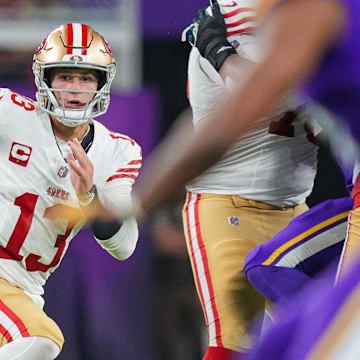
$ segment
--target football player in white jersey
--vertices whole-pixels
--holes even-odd
[[[245,354],[251,346],[249,327],[251,319],[265,307],[264,298],[250,285],[242,271],[246,254],[256,246],[267,241],[286,226],[293,218],[307,210],[305,200],[312,190],[317,164],[317,147],[310,129],[312,119],[302,110],[299,102],[290,96],[285,98],[269,116],[260,120],[252,130],[239,139],[217,163],[187,185],[188,194],[183,213],[184,228],[195,281],[208,329],[208,347],[203,360],[227,360],[236,353]],[[188,94],[193,113],[193,121],[196,129],[200,128],[213,112],[224,91],[231,91],[232,79],[221,73],[229,58],[218,56],[212,63],[202,57],[197,48],[193,47],[190,54],[188,72]],[[218,1],[227,26],[228,41],[238,50],[232,54],[242,59],[245,71],[256,60],[255,11],[251,0],[224,1]]]
[[[54,321],[43,312],[43,287],[48,277],[58,266],[72,239],[88,219],[96,241],[116,259],[125,260],[133,253],[138,239],[138,228],[134,217],[123,220],[112,215],[118,206],[131,206],[131,189],[140,168],[142,157],[140,147],[128,136],[113,132],[93,119],[107,111],[110,98],[110,86],[116,71],[114,59],[107,43],[102,36],[87,25],[74,23],[62,25],[51,32],[44,40],[33,57],[33,68],[37,89],[37,103],[9,89],[0,89],[0,167],[1,171],[0,210],[0,359],[47,360],[56,358],[60,352],[64,341],[61,331]]]

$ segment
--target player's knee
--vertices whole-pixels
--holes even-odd
[[[48,338],[42,337],[37,337],[36,340],[36,344],[39,351],[39,355],[41,352],[42,356],[42,359],[47,360],[52,360],[56,358],[60,353],[61,350],[59,346],[52,340]]]
[[[20,337],[15,340],[10,342],[3,346],[0,350],[0,360],[16,359],[20,359],[18,354],[21,354],[21,359],[32,360],[52,360],[56,359],[59,354],[61,350],[59,346],[55,342],[49,338],[40,336],[31,336],[27,337]]]
[[[37,317],[32,324],[32,329],[31,327],[29,332],[40,338],[44,338],[49,340],[56,344],[61,352],[64,342],[64,338],[62,333],[60,329],[53,319],[44,315],[43,317]]]

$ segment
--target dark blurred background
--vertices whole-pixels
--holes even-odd
[[[141,234],[137,250],[129,260],[121,263],[112,258],[97,245],[88,231],[84,230],[72,241],[67,254],[55,274],[50,278],[46,287],[46,302],[45,311],[58,322],[64,333],[66,341],[60,360],[115,360],[119,359],[136,360],[199,360],[205,347],[206,337],[201,310],[194,288],[181,225],[181,209],[185,193],[180,193],[152,215],[149,221],[141,227]],[[186,2],[153,0],[0,0],[0,73],[1,87],[9,87],[33,98],[35,90],[31,68],[33,53],[46,34],[61,23],[74,22],[86,23],[102,34],[110,44],[116,58],[118,71],[117,78],[113,85],[110,110],[101,121],[111,129],[125,133],[139,142],[143,147],[145,163],[147,156],[175,120],[188,106],[186,92],[188,45],[180,41],[182,31],[196,15],[196,11],[209,5],[206,0],[192,0]],[[342,174],[332,158],[326,145],[321,145],[319,152],[319,171],[316,179],[314,191],[308,202],[310,206],[328,198],[347,196]]]

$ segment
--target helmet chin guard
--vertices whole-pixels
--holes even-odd
[[[110,102],[110,88],[116,72],[115,62],[109,46],[102,36],[86,25],[73,23],[62,25],[51,32],[43,41],[33,58],[33,71],[35,78],[35,83],[38,89],[36,96],[42,110],[54,116],[63,124],[67,126],[74,127],[80,126],[89,120],[105,113]],[[49,69],[63,68],[97,70],[101,76],[100,86],[97,91],[53,89],[48,78]],[[84,109],[73,109],[65,108],[64,99],[64,92],[79,93],[87,93],[88,97]],[[59,104],[54,94],[54,91],[59,92],[61,96],[61,103]]]

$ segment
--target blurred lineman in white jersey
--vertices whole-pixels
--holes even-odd
[[[248,332],[251,319],[264,308],[265,300],[250,284],[242,272],[246,254],[257,246],[264,243],[285,227],[294,218],[307,210],[305,200],[312,190],[317,167],[317,147],[312,131],[316,125],[312,118],[302,110],[299,102],[292,95],[283,99],[270,115],[258,121],[252,129],[235,143],[218,162],[187,185],[187,198],[183,213],[184,228],[195,281],[208,329],[208,347],[204,360],[230,359],[235,352],[246,354],[252,345]],[[233,57],[217,58],[211,63],[200,55],[197,47],[193,47],[190,54],[188,72],[188,94],[193,113],[193,121],[196,129],[212,115],[225,90],[231,92],[234,83],[226,73],[227,62]],[[232,1],[220,0],[219,4],[226,23],[228,40],[233,46],[243,61],[242,67],[245,71],[256,59],[257,44],[255,34],[256,16],[252,0],[240,0]],[[190,27],[187,35],[195,39],[194,28]]]
[[[68,247],[70,241],[91,216],[89,223],[97,242],[115,258],[125,260],[133,253],[138,239],[138,229],[134,217],[123,221],[112,216],[116,205],[131,203],[131,190],[141,164],[141,149],[133,139],[111,131],[92,118],[107,112],[110,98],[110,86],[115,74],[115,63],[110,49],[103,37],[87,25],[74,23],[60,26],[49,34],[34,55],[33,68],[37,90],[37,103],[9,89],[0,89],[0,184],[0,214],[0,359],[47,360],[56,358],[60,352],[64,341],[61,331],[54,321],[43,312],[43,287],[48,277],[58,266]]]

